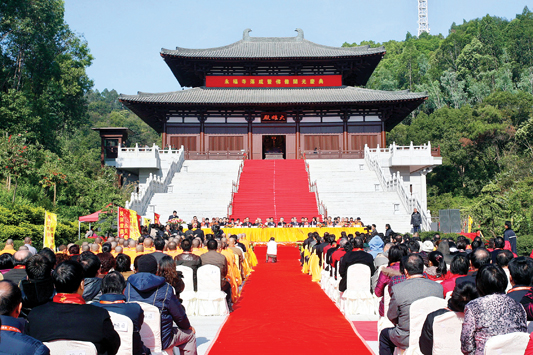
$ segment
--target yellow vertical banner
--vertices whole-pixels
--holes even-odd
[[[57,225],[57,216],[56,214],[45,211],[44,230],[43,247],[47,247],[51,249],[55,252],[55,233]]]
[[[141,222],[141,216],[138,215],[136,211],[132,210],[128,210],[130,211],[130,238],[137,240],[141,235],[139,226]]]
[[[471,216],[468,216],[468,233],[471,233],[472,227],[471,229],[473,222],[473,220]]]

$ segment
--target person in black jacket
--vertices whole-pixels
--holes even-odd
[[[107,310],[91,305],[87,305],[82,297],[84,286],[84,274],[83,267],[78,262],[67,260],[60,264],[53,273],[53,280],[57,293],[53,298],[53,302],[49,302],[43,305],[33,308],[28,317],[29,323],[27,333],[31,336],[43,342],[58,340],[74,340],[90,342],[94,344],[99,354],[115,355],[120,347],[120,338],[115,330]]]
[[[143,255],[135,259],[134,265],[136,273],[128,278],[127,286],[124,292],[128,302],[144,302],[155,306],[160,309],[161,323],[161,343],[163,349],[168,349],[172,347],[179,347],[181,354],[192,355],[197,354],[196,338],[194,328],[191,326],[185,310],[179,300],[174,293],[172,286],[166,282],[164,277],[156,276],[158,268],[157,262],[152,255]]]
[[[140,330],[144,321],[144,311],[138,303],[133,303],[125,302],[126,298],[123,292],[126,286],[126,281],[122,275],[122,274],[116,271],[112,271],[103,278],[102,283],[102,295],[98,303],[93,303],[93,305],[103,308],[110,312],[112,312],[126,316],[132,320],[133,324],[133,355],[150,354],[150,350],[145,347],[141,339]]]
[[[340,263],[339,270],[339,274],[342,278],[339,284],[339,291],[344,292],[347,287],[347,274],[348,268],[352,265],[356,264],[360,264],[367,265],[370,269],[370,275],[373,275],[375,271],[374,261],[372,255],[364,251],[363,250],[364,243],[362,238],[356,237],[353,241],[353,250],[349,251],[341,258]],[[348,244],[348,249],[352,249],[350,243],[346,243],[345,248]]]
[[[22,294],[22,304],[21,317],[26,318],[31,310],[33,308],[51,301],[53,296],[55,295],[55,291],[51,274],[52,266],[51,262],[44,256],[40,254],[36,254],[30,258],[26,264],[27,279],[23,279],[19,284]]]
[[[517,237],[514,231],[511,227],[511,223],[510,221],[506,221],[504,225],[505,230],[504,233],[504,237],[503,235],[504,240],[509,242],[511,247],[511,251],[515,254],[517,254],[517,245],[516,243]]]
[[[422,224],[422,220],[421,215],[417,210],[415,207],[414,211],[411,216],[410,224],[413,225],[413,233],[416,233],[421,231],[420,225]]]
[[[86,302],[93,301],[98,301],[101,294],[101,280],[98,276],[101,265],[100,259],[93,253],[88,251],[89,252],[84,252],[79,256],[79,261],[83,268],[85,277],[84,282],[84,286],[83,297]]]

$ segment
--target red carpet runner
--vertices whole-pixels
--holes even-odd
[[[288,247],[278,247],[278,263],[264,263],[266,247],[257,247],[255,251],[259,261],[255,271],[246,282],[240,301],[233,306],[235,310],[226,322],[208,354],[215,355],[266,354],[270,355],[301,354],[353,354],[364,355],[372,353],[354,332],[351,325],[316,283],[312,283],[309,275],[302,274],[300,269],[298,248]]]
[[[291,217],[297,217],[299,221],[301,217],[319,217],[315,193],[309,192],[308,177],[304,160],[246,160],[239,182],[239,190],[234,197],[232,218],[243,220],[244,218],[249,217],[252,224],[259,216],[265,223],[266,219],[273,216],[276,222],[282,217],[289,223]]]

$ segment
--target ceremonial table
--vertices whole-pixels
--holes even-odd
[[[228,238],[231,234],[240,234],[244,233],[249,241],[256,242],[268,242],[272,236],[274,237],[276,242],[296,242],[305,240],[310,232],[318,232],[322,237],[325,232],[333,234],[338,238],[340,238],[341,232],[344,231],[348,234],[353,234],[354,236],[356,232],[365,233],[365,227],[339,228],[332,227],[334,228],[324,227],[320,228],[312,227],[307,228],[224,228],[222,229]],[[210,229],[203,229],[205,234],[212,233]]]

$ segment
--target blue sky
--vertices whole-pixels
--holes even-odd
[[[417,0],[274,0],[266,1],[218,0],[186,0],[65,0],[65,18],[72,30],[85,38],[95,59],[87,71],[97,90],[115,89],[120,93],[133,94],[138,91],[151,92],[162,92],[179,90],[180,86],[158,53],[163,48],[173,49],[177,46],[188,48],[203,48],[223,46],[234,42],[242,38],[242,31],[246,28],[252,28],[251,36],[296,36],[295,28],[303,28],[306,39],[323,45],[340,46],[345,42],[403,40],[408,31],[417,35]],[[511,19],[525,7],[533,8],[533,1],[515,0],[429,0],[429,23],[432,34],[447,34],[451,24],[484,16],[488,14]]]

